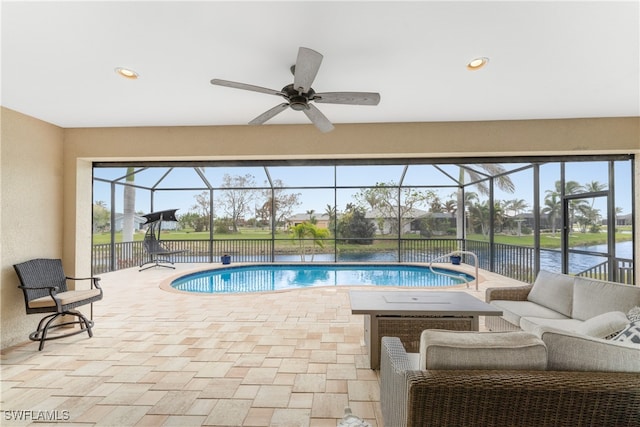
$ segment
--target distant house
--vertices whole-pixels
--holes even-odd
[[[329,228],[330,219],[329,215],[325,214],[316,214],[298,213],[286,219],[286,224],[288,228],[294,227],[302,223],[307,222],[314,222],[318,228]]]
[[[624,215],[620,215],[616,216],[616,225],[624,226],[631,225],[632,225],[632,214],[628,214]]]
[[[365,213],[365,218],[370,219],[375,225],[377,234],[388,234],[397,232],[397,214],[392,217],[385,217],[385,215],[380,209],[373,209]],[[402,226],[402,234],[407,233],[419,231],[419,224],[415,221],[426,216],[429,212],[418,209],[411,209],[403,213]]]
[[[115,218],[115,232],[121,232],[123,228],[123,220],[124,214],[120,213],[116,213]],[[138,215],[134,215],[134,230],[142,230],[145,228],[142,226],[147,220],[143,217]],[[164,229],[164,224],[163,227]]]

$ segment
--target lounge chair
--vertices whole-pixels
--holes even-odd
[[[40,342],[39,350],[43,349],[45,341],[66,337],[85,332],[92,338],[93,321],[74,308],[92,303],[102,299],[104,293],[99,285],[100,278],[95,277],[83,278],[75,278],[66,276],[63,270],[61,259],[44,259],[40,258],[13,265],[21,283],[18,287],[23,291],[27,314],[42,313],[52,313],[41,319],[35,332],[29,335],[30,340]],[[67,290],[67,280],[91,280],[91,289]],[[70,327],[77,324],[81,327],[78,329],[74,328],[68,332],[51,336],[47,334],[50,330],[61,327]],[[54,322],[60,317],[66,315],[76,317],[77,320]]]
[[[177,221],[175,215],[176,209],[160,211],[143,215],[147,220],[145,224],[149,224],[146,232],[143,244],[145,251],[149,256],[149,260],[140,265],[140,271],[155,267],[162,267],[175,269],[174,264],[168,257],[172,255],[188,252],[185,250],[171,250],[164,246],[160,239],[163,221],[169,221],[173,222]]]

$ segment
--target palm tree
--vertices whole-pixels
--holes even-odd
[[[313,209],[311,209],[306,211],[306,214],[309,215],[309,221],[310,223],[315,225],[317,222],[317,220],[315,216],[314,217],[315,210]]]
[[[592,182],[586,184],[584,187],[585,191],[589,193],[596,193],[605,190],[607,187],[607,185],[599,182],[600,181],[590,181]],[[595,204],[595,197],[593,197],[591,203],[591,209],[593,209]]]
[[[298,245],[299,245],[301,261],[305,261],[305,245],[307,233],[307,223],[303,222],[294,226],[290,228],[291,236],[292,240],[298,240]]]
[[[484,237],[488,236],[489,230],[489,220],[490,222],[489,213],[490,211],[489,206],[489,202],[485,200],[484,202],[480,203],[476,203],[471,206],[469,210],[470,216],[470,225],[474,228],[479,227],[481,232]]]
[[[455,200],[450,199],[445,202],[443,206],[444,211],[450,214],[451,218],[451,221],[454,221],[457,210],[457,205]],[[450,227],[454,227],[456,225],[454,224],[450,224]]]
[[[541,211],[541,213],[547,215],[549,221],[551,225],[552,232],[555,236],[557,230],[556,225],[557,219],[561,214],[562,208],[562,204],[557,193],[549,190],[547,190],[547,194],[544,200],[545,207]]]
[[[575,213],[580,205],[584,204],[584,200],[572,199],[569,203],[568,207],[569,225],[570,232],[573,228],[573,224],[575,220]],[[573,195],[578,194],[584,191],[584,187],[576,181],[567,181],[565,184],[564,195]],[[555,191],[549,190],[546,191],[547,195],[554,194],[556,198],[560,197],[562,193],[562,188],[561,181],[557,180],[555,183]],[[546,198],[545,201],[546,204]]]
[[[335,232],[336,222],[336,207],[329,204],[327,204],[325,208],[325,213],[328,215],[329,219],[329,227],[328,225],[329,230]]]
[[[298,243],[300,250],[301,261],[305,262],[306,240],[309,238],[313,239],[312,251],[311,256],[311,261],[314,261],[315,251],[315,246],[324,247],[324,239],[329,236],[329,230],[324,228],[320,228],[315,225],[308,222],[303,222],[291,228],[292,238],[294,240],[298,240]]]
[[[313,227],[309,227],[308,233],[313,240],[312,252],[311,257],[311,261],[313,262],[315,254],[315,250],[316,246],[321,247],[319,248],[324,248],[324,240],[330,235],[330,231],[325,228],[320,228],[315,225],[309,224]]]
[[[480,164],[468,165],[474,169],[459,166],[459,173],[458,182],[460,186],[458,191],[457,202],[457,206],[465,206],[465,202],[462,195],[466,177],[468,176],[471,181],[476,183],[475,185],[480,193],[484,195],[489,194],[489,189],[487,185],[486,176],[473,170],[476,169],[481,169],[491,176],[496,176],[495,181],[496,185],[502,190],[512,194],[515,190],[515,186],[508,175],[505,175],[506,170],[503,165],[487,163],[485,164]],[[463,224],[464,212],[458,209],[458,224]],[[458,226],[458,238],[463,238],[463,230]]]

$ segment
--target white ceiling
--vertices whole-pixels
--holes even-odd
[[[279,90],[294,80],[288,68],[295,62],[299,45],[322,52],[324,60],[313,86],[316,92],[347,91],[374,91],[382,94],[379,106],[316,105],[333,123],[412,122],[631,116],[640,116],[640,9],[638,1],[604,1],[400,2],[284,1],[182,2],[2,1],[2,105],[63,127],[243,124],[282,101],[281,97],[211,85],[211,78],[237,81]],[[289,109],[267,123],[310,123],[304,113]],[[490,57],[490,63],[481,71],[467,71],[465,63],[478,56]],[[141,75],[137,81],[125,80],[113,71],[120,66],[132,68]]]

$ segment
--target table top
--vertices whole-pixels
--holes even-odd
[[[502,315],[502,311],[497,308],[478,299],[464,292],[412,291],[372,291],[350,290],[349,295],[353,314],[388,315],[485,315]]]

